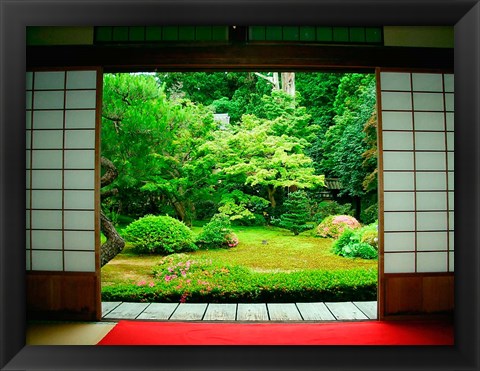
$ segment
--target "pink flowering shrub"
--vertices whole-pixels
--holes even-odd
[[[353,217],[348,215],[333,215],[325,218],[319,225],[316,231],[316,235],[321,237],[328,238],[337,238],[347,229],[355,230],[361,227],[360,223]]]

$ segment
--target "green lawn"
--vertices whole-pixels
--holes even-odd
[[[307,231],[297,236],[286,230],[275,227],[233,227],[240,241],[236,247],[229,249],[223,249],[205,250],[188,253],[193,259],[197,258],[210,259],[215,262],[241,266],[260,273],[299,272],[306,270],[330,271],[368,269],[377,269],[377,260],[351,259],[345,258],[335,255],[330,251],[333,240],[314,237],[311,231]],[[133,253],[131,246],[127,245],[124,251],[102,268],[102,286],[108,286],[130,282],[147,281],[152,279],[152,270],[162,257],[158,255],[137,255]],[[199,233],[202,227],[193,227],[194,233]]]

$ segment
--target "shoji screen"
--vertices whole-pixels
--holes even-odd
[[[454,196],[454,91],[453,74],[405,73],[382,72],[380,80],[381,88],[384,208],[384,273],[434,272],[453,272],[454,268]]]
[[[382,191],[380,199],[380,226],[382,251],[379,299],[380,316],[415,313],[451,312],[454,305],[454,110],[454,78],[452,74],[437,73],[390,72],[379,71],[379,133],[380,162],[379,184]]]
[[[81,272],[95,272],[97,267],[96,248],[96,203],[96,163],[97,159],[96,150],[98,139],[96,128],[97,90],[97,70],[69,70],[67,71],[40,71],[27,73],[26,106],[27,194],[26,231],[26,267],[28,271]]]

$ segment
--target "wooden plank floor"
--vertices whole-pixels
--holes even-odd
[[[255,322],[278,321],[282,322],[305,321],[332,321],[373,320],[377,319],[377,302],[372,300],[367,302],[297,303],[255,303],[251,304],[243,303],[234,304],[196,303],[144,303],[102,302],[102,319],[107,320],[133,319],[146,320],[171,321],[220,321],[231,322],[236,321]]]

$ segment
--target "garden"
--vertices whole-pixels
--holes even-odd
[[[105,74],[102,125],[101,231],[102,301],[163,302],[268,302],[377,300],[378,225],[377,218],[375,83],[372,75],[358,74],[294,73],[296,74],[212,73]]]

